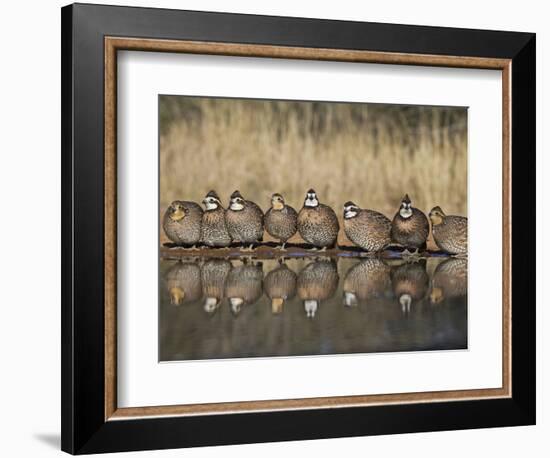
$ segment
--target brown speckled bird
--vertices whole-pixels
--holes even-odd
[[[253,304],[259,300],[263,293],[262,283],[263,281],[263,267],[261,262],[254,264],[246,264],[234,266],[229,273],[227,280],[225,294],[229,299],[232,312],[236,315],[240,312],[243,305]]]
[[[264,219],[265,228],[271,236],[281,241],[282,244],[280,248],[281,250],[285,250],[285,244],[297,231],[297,213],[294,208],[286,204],[282,195],[276,193],[272,195],[271,202],[271,207],[266,213]]]
[[[242,244],[249,244],[248,250],[251,250],[255,243],[262,241],[264,228],[263,221],[263,213],[259,206],[253,202],[244,199],[239,191],[235,191],[230,198],[230,205],[226,212],[226,222],[230,235],[234,242],[238,242]]]
[[[356,245],[368,251],[379,251],[384,249],[391,241],[390,233],[391,231],[391,221],[384,215],[378,212],[367,209],[362,209],[349,200],[344,205],[344,230],[348,238]]]
[[[332,260],[318,260],[310,263],[301,270],[298,276],[297,288],[299,297],[304,303],[304,308],[308,318],[314,317],[321,301],[331,298],[334,294],[338,286],[339,278],[336,261]]]
[[[264,280],[264,291],[269,299],[271,300],[272,313],[276,314],[282,312],[285,301],[292,299],[296,293],[297,275],[283,263],[278,267],[270,271],[266,276]]]
[[[412,208],[411,201],[408,195],[405,195],[401,203],[399,211],[396,214],[392,222],[391,235],[392,241],[407,248],[414,248],[416,252],[420,249],[425,249],[427,238],[429,234],[429,223],[427,218],[424,213],[416,208]]]
[[[201,224],[203,212],[201,207],[197,203],[186,201],[173,201],[164,214],[163,223],[163,228],[168,238],[173,242],[179,245],[189,245],[193,246],[200,241],[201,233]]]
[[[468,250],[468,222],[466,217],[451,215],[447,216],[439,206],[435,206],[430,212],[429,217],[432,223],[432,232],[437,246],[442,250],[450,254],[466,254]]]
[[[399,302],[404,313],[409,313],[413,302],[421,301],[426,296],[429,286],[429,278],[426,269],[426,261],[422,260],[418,262],[404,263],[394,268],[391,272],[392,287],[393,291]]]
[[[179,261],[167,270],[164,276],[166,289],[170,297],[170,303],[173,305],[180,305],[184,303],[188,303],[200,300],[202,296],[201,271],[199,265],[193,262],[183,262]]]
[[[449,258],[438,265],[434,272],[431,285],[430,300],[431,304],[437,304],[445,300],[467,295],[468,269],[468,262],[466,258]]]
[[[210,314],[214,313],[219,307],[224,297],[226,283],[227,277],[232,267],[231,263],[227,260],[221,259],[209,259],[202,265],[201,272],[201,279],[203,296],[205,297],[204,308],[205,311]]]
[[[306,242],[314,246],[314,249],[319,248],[325,251],[327,247],[333,247],[337,240],[339,229],[339,223],[335,212],[328,206],[320,203],[314,190],[310,189],[307,193],[303,206],[298,215],[298,220],[297,224],[300,235]]]
[[[366,301],[371,299],[384,297],[387,291],[391,289],[390,267],[380,259],[373,258],[361,260],[349,269],[344,280],[343,291],[344,289],[344,306],[355,306],[361,301]]]
[[[202,216],[201,239],[202,243],[210,247],[228,247],[231,243],[231,238],[226,224],[225,213],[226,213],[216,192],[211,190],[205,197],[203,201],[205,208],[205,210]]]

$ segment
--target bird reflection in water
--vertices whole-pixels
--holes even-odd
[[[297,274],[289,268],[286,263],[283,262],[277,267],[269,272],[264,279],[264,290],[267,296],[271,301],[271,310],[273,314],[278,314],[283,311],[284,303],[288,300],[293,299],[296,294],[297,284]]]
[[[373,258],[359,261],[349,269],[345,277],[343,286],[344,294],[343,304],[348,307],[358,306],[358,302],[367,301],[371,299],[384,297],[390,293],[391,295],[391,281],[390,274],[391,268],[383,261],[379,259]]]
[[[404,314],[410,313],[412,305],[423,300],[428,292],[429,284],[429,278],[426,269],[426,260],[422,259],[415,262],[405,262],[394,267],[391,272],[391,279],[393,292],[399,303]]]
[[[263,278],[263,264],[260,262],[248,262],[241,265],[233,266],[227,277],[226,290],[226,296],[229,300],[232,313],[238,315],[244,305],[253,304],[262,296],[263,292],[262,286]]]
[[[331,260],[317,260],[310,263],[299,273],[297,284],[299,298],[304,302],[304,307],[307,318],[314,318],[320,302],[331,298],[334,294],[338,286],[339,278],[336,261]]]
[[[199,265],[193,262],[177,262],[165,273],[165,282],[166,288],[169,294],[171,304],[178,306],[185,303],[190,303],[202,299],[201,272]]]
[[[161,361],[279,356],[457,349],[467,348],[467,259],[453,258],[431,258],[415,262],[371,257],[362,259],[321,257],[250,260],[243,260],[203,256],[197,259],[161,260],[161,286],[159,318],[159,349]]]
[[[433,304],[440,304],[445,299],[451,299],[457,297],[461,297],[467,295],[467,282],[468,278],[467,271],[467,259],[463,258],[450,258],[440,263],[436,268],[433,275],[429,301]]]
[[[208,259],[202,266],[201,272],[202,286],[202,291],[205,298],[203,310],[209,314],[213,314],[219,308],[224,297],[225,288],[227,276],[231,270],[232,266],[229,261],[221,259]]]

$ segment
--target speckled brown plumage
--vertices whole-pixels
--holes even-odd
[[[297,227],[301,237],[308,243],[320,248],[331,247],[335,245],[338,236],[339,228],[339,223],[336,214],[329,206],[319,203],[314,190],[309,190],[306,197],[304,204],[298,215]]]
[[[164,276],[165,284],[166,289],[170,297],[171,304],[176,305],[197,301],[202,298],[202,291],[201,272],[200,268],[196,263],[190,262],[177,262],[167,270]]]
[[[432,232],[437,246],[442,250],[450,254],[466,254],[468,250],[468,221],[466,217],[451,215],[447,215],[442,211],[440,207],[434,207],[430,212],[430,219],[432,223]]]
[[[228,247],[231,243],[231,238],[226,224],[225,211],[218,196],[214,191],[210,191],[206,196],[203,202],[206,208],[202,216],[201,239],[202,243],[211,247]]]
[[[190,245],[194,245],[200,241],[203,210],[197,203],[186,201],[174,201],[167,209],[164,215],[163,222],[163,228],[168,238],[173,242],[177,244]]]
[[[226,212],[226,222],[229,233],[233,241],[245,244],[252,244],[262,240],[264,227],[263,224],[263,213],[259,206],[252,201],[244,200],[237,190],[232,194],[230,206]],[[243,208],[238,210],[233,209],[233,205],[238,202]]]
[[[468,260],[465,258],[451,258],[440,263],[436,268],[433,275],[430,296],[431,303],[438,303],[444,300],[467,295],[468,275]]]
[[[282,264],[268,273],[264,280],[264,291],[272,303],[272,311],[275,313],[279,313],[282,309],[284,302],[293,298],[296,294],[297,280],[297,276],[286,264]]]
[[[392,289],[404,311],[409,311],[412,303],[423,300],[426,295],[429,287],[429,278],[426,269],[426,261],[422,260],[418,262],[405,263],[401,265],[394,267],[391,272]]]
[[[384,215],[378,212],[367,209],[361,209],[352,202],[347,202],[344,206],[344,230],[348,239],[358,246],[368,251],[380,251],[390,244],[391,240],[390,234],[391,230],[391,221]]]
[[[295,209],[285,203],[283,197],[277,193],[272,196],[272,205],[265,214],[264,221],[266,231],[273,237],[281,241],[283,245],[297,232],[297,221],[298,215]]]
[[[344,305],[350,306],[357,305],[358,302],[376,298],[380,298],[385,296],[388,290],[391,290],[391,282],[390,273],[391,269],[384,261],[373,258],[359,261],[349,269],[344,280]]]
[[[205,297],[205,311],[210,313],[216,310],[224,297],[227,277],[232,267],[231,263],[229,261],[221,259],[209,259],[202,265],[201,272],[201,279],[203,296]]]
[[[407,194],[402,201],[400,209],[396,214],[392,222],[391,233],[391,241],[408,248],[423,249],[426,247],[426,243],[429,233],[429,223],[425,214],[416,208],[412,207]],[[401,211],[409,211],[413,214],[406,218],[402,216]]]
[[[336,261],[332,260],[321,260],[311,262],[302,269],[298,276],[297,284],[298,296],[304,303],[305,310],[308,317],[314,317],[320,302],[331,298],[334,294],[338,286],[339,278]]]
[[[246,264],[233,266],[227,277],[225,295],[230,301],[232,313],[239,313],[242,305],[253,304],[257,302],[261,297],[263,293],[263,271],[262,262],[255,264]]]

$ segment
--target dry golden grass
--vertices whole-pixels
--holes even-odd
[[[200,201],[210,189],[216,189],[226,206],[230,194],[237,188],[247,198],[256,202],[265,210],[269,207],[271,193],[281,192],[289,204],[300,210],[307,188],[314,188],[322,202],[331,205],[340,216],[344,202],[351,200],[362,207],[376,209],[391,218],[397,209],[402,196],[408,192],[415,206],[427,212],[437,204],[450,214],[467,214],[467,111],[462,108],[398,106],[391,105],[273,101],[162,96],[160,100],[161,129],[160,148],[160,187],[161,211],[175,199]]]

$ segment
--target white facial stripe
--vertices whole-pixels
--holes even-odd
[[[317,199],[316,198],[310,199],[309,196],[308,197],[305,201],[305,206],[310,207],[315,207],[319,205],[319,203]]]
[[[205,199],[205,206],[207,210],[213,210],[217,208],[218,208],[218,204],[216,200],[212,198],[209,198]]]
[[[244,300],[241,298],[230,298],[230,305],[232,312],[236,314],[240,312],[241,309],[243,304],[244,304]]]
[[[243,203],[239,201],[232,200],[230,205],[230,209],[236,211],[242,210],[244,207]]]
[[[347,306],[353,306],[357,305],[357,299],[355,293],[351,292],[345,292],[344,300],[344,304]]]
[[[406,219],[407,218],[411,217],[413,212],[412,211],[410,208],[411,207],[406,208],[402,207],[399,212],[401,216],[402,217]]]
[[[345,211],[344,217],[347,219],[355,217],[357,215],[357,211],[354,210],[356,209],[350,208]]]
[[[216,309],[218,305],[218,299],[213,297],[207,297],[205,301],[204,308],[204,309],[207,313],[211,313],[216,310]]]
[[[306,313],[307,317],[312,318],[314,317],[316,312],[318,308],[318,301],[316,300],[305,300],[304,302],[304,306]]]

